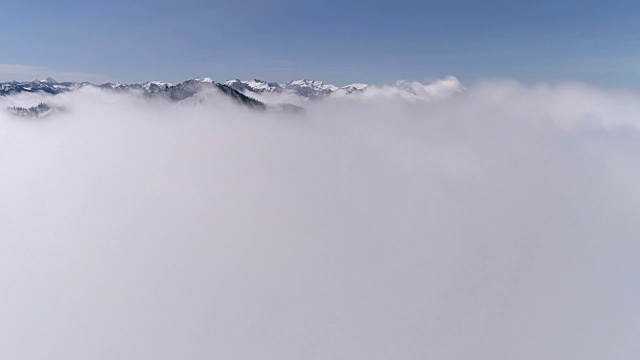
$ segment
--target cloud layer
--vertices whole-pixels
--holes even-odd
[[[444,93],[418,101],[398,92],[396,87],[305,103],[305,115],[245,110],[223,96],[183,105],[90,89],[44,98],[33,94],[0,99],[2,107],[46,101],[69,110],[38,121],[0,114],[0,302],[0,356],[9,359],[177,359],[215,358],[248,359],[603,359],[636,359],[638,352],[640,294],[637,284],[640,225],[640,95],[572,84],[525,86],[507,81],[479,83],[460,93]],[[426,93],[448,85],[446,81],[419,87]]]

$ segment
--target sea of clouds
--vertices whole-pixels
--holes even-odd
[[[42,100],[66,110],[43,119],[25,119],[0,111],[0,359],[638,359],[640,345],[640,94],[568,83],[524,85],[509,80],[474,83],[462,92],[448,91],[447,80],[422,86],[420,96],[407,96],[400,85],[372,88],[363,93],[299,102],[306,110],[304,114],[256,111],[239,106],[223,95],[210,94],[205,101],[181,104],[88,88],[51,97],[31,94],[0,98],[0,107],[35,105]]]

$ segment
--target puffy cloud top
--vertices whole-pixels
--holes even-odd
[[[635,359],[640,351],[637,283],[640,224],[640,97],[636,94],[569,84],[525,86],[511,81],[478,83],[465,89],[455,77],[428,84],[405,82],[315,101],[299,101],[307,111],[295,114],[247,109],[214,91],[181,103],[89,88],[58,95],[21,94],[0,99],[0,106],[32,106],[42,102],[66,109],[43,119],[26,119],[0,111],[0,221],[0,356],[9,359],[117,358],[122,359],[230,358],[237,359],[603,359]],[[283,101],[284,94],[257,94],[260,99]]]

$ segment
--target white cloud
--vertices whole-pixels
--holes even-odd
[[[639,96],[572,84],[525,86],[511,82],[488,82],[475,85],[460,94],[420,102],[386,92],[305,102],[307,113],[299,116],[255,112],[237,107],[227,98],[216,97],[195,106],[182,106],[90,89],[54,97],[68,111],[37,122],[0,114],[0,285],[0,357],[20,359],[116,358],[353,359],[636,359],[638,352],[640,294],[637,289],[640,210],[640,167]],[[1,107],[28,98],[2,98]]]

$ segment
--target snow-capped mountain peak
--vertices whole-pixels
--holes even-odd
[[[355,84],[350,84],[339,88],[339,90],[344,91],[350,94],[352,93],[359,92],[363,92],[369,85],[361,83],[353,83]]]
[[[290,87],[288,88],[301,87],[307,87],[319,91],[335,91],[339,88],[332,84],[326,84],[322,81],[303,79],[301,80],[294,80],[289,82],[284,85],[285,88]]]
[[[172,86],[176,85],[172,83],[163,82],[159,81],[151,81],[146,83],[145,83],[140,86],[145,92],[150,93],[155,93],[160,91],[165,90]]]
[[[202,77],[198,77],[192,80],[196,81],[194,82],[209,83],[214,83],[214,81],[213,79],[209,77],[205,77],[201,78]]]
[[[332,84],[326,84],[322,81],[304,79],[302,80],[295,80],[285,83],[282,87],[286,91],[295,93],[301,96],[313,99],[316,98],[329,95],[331,93],[339,89],[338,87]]]
[[[97,86],[104,89],[107,89],[119,91],[127,91],[131,89],[128,85],[120,83],[121,82],[116,82],[114,83],[107,83]]]
[[[273,93],[281,93],[283,90],[281,86],[277,83],[273,82],[268,82],[261,80],[256,79],[248,81],[242,81],[238,79],[230,80],[225,82],[226,85],[238,91],[243,92],[248,91],[258,93],[270,92]]]
[[[280,85],[274,82],[269,83],[265,81],[256,79],[246,82],[247,85],[252,88],[259,91],[268,91],[272,92],[276,89],[281,89]]]
[[[54,79],[50,77],[45,78],[47,79],[41,80],[37,80],[38,82],[48,84],[58,84],[58,82]]]

